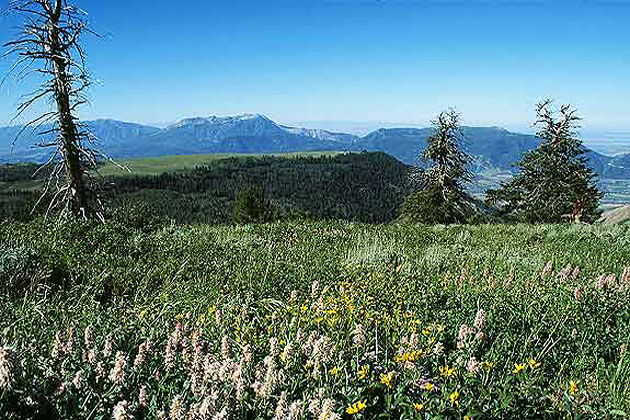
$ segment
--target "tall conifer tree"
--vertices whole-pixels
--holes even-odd
[[[498,205],[502,213],[523,220],[531,222],[592,221],[597,216],[597,210],[602,194],[598,189],[596,183],[596,174],[588,167],[586,151],[576,133],[580,119],[571,105],[562,105],[559,110],[554,109],[550,100],[545,100],[536,106],[537,119],[534,125],[538,128],[537,135],[541,140],[537,148],[525,154],[517,165],[520,170],[518,175],[501,185],[501,189],[488,191],[487,196],[489,202]]]
[[[454,110],[449,110],[439,114],[437,119],[433,121],[433,133],[427,140],[427,144],[420,157],[425,164],[424,170],[418,173],[417,179],[420,189],[407,197],[403,205],[402,216],[406,220],[425,223],[454,223],[463,222],[470,213],[473,200],[465,190],[465,184],[471,181],[472,177],[469,167],[471,158],[463,149],[463,134],[460,123],[461,115]]]

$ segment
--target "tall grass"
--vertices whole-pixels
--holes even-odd
[[[523,225],[428,227],[403,225],[373,226],[333,222],[227,226],[169,227],[133,230],[119,225],[57,225],[39,221],[27,224],[11,223],[0,226],[0,274],[3,286],[0,302],[0,347],[0,411],[4,417],[121,418],[189,415],[193,418],[290,418],[336,418],[431,418],[471,416],[475,418],[607,417],[628,413],[630,374],[626,352],[629,339],[630,228],[626,226],[535,226]],[[145,351],[145,360],[135,369],[134,360]],[[86,344],[84,329],[90,327],[91,337]],[[147,340],[154,351],[139,349]],[[270,370],[278,379],[265,383]],[[201,356],[209,365],[200,367]]]

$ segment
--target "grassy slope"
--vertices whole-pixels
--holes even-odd
[[[423,322],[438,322],[446,326],[447,345],[452,347],[460,324],[471,323],[479,307],[487,311],[489,344],[479,357],[497,362],[499,371],[510,377],[513,363],[533,356],[541,360],[545,377],[543,389],[561,387],[570,379],[578,380],[581,388],[592,374],[598,379],[592,391],[599,409],[629,409],[629,397],[618,390],[630,385],[630,372],[614,377],[619,361],[615,356],[620,345],[628,342],[627,294],[595,290],[595,279],[600,273],[620,273],[630,262],[630,226],[533,226],[521,225],[432,227],[397,225],[373,226],[332,222],[307,224],[282,223],[266,225],[173,228],[144,233],[108,225],[96,228],[14,224],[0,227],[0,246],[5,254],[28,258],[23,273],[54,273],[58,281],[67,277],[72,281],[62,291],[51,285],[34,289],[25,299],[0,301],[0,341],[22,349],[30,342],[46,349],[57,330],[93,324],[98,330],[116,332],[121,348],[136,349],[143,335],[163,338],[178,315],[190,313],[194,319],[219,307],[228,313],[243,306],[265,318],[295,289],[307,295],[313,280],[325,287],[344,282],[376,313],[394,315],[394,310],[411,311]],[[558,272],[567,264],[581,268],[578,279],[563,279]],[[540,274],[545,261],[551,261],[556,273],[541,278]],[[217,343],[220,339],[211,326],[204,333]],[[511,401],[503,416],[523,402]],[[584,291],[579,301],[573,296],[576,286]],[[349,334],[334,328],[331,334]],[[265,336],[257,345],[266,346]]]
[[[69,326],[80,329],[91,323],[100,339],[110,331],[116,338],[117,346],[131,356],[144,337],[151,337],[161,347],[176,318],[203,319],[219,308],[233,320],[217,329],[213,323],[200,327],[209,343],[220,343],[222,333],[237,341],[244,330],[261,360],[272,333],[290,341],[297,332],[289,327],[290,310],[298,311],[287,298],[294,289],[307,301],[313,280],[329,290],[348,289],[354,306],[389,321],[376,330],[388,369],[394,369],[391,359],[399,347],[407,311],[425,325],[435,322],[445,326],[446,358],[438,362],[455,365],[459,353],[454,344],[461,324],[470,324],[480,308],[487,312],[489,342],[476,350],[478,359],[495,362],[497,373],[485,383],[465,382],[464,368],[459,368],[457,388],[462,394],[461,413],[450,406],[439,408],[453,388],[423,402],[427,407],[452,417],[492,412],[495,418],[535,418],[542,409],[556,411],[552,417],[570,416],[584,409],[596,418],[616,410],[630,414],[630,364],[620,348],[629,344],[630,328],[627,284],[599,290],[594,287],[599,274],[619,275],[630,262],[630,226],[541,226],[515,225],[432,227],[400,225],[373,226],[332,222],[300,224],[286,223],[250,226],[191,226],[139,232],[111,224],[99,227],[7,224],[0,226],[0,290],[11,297],[0,297],[0,343],[18,349],[26,377],[44,384],[43,371],[55,332],[65,334]],[[369,339],[374,340],[372,321],[343,311],[342,326],[322,326],[308,309],[304,329],[328,334],[337,349],[343,349],[355,322],[366,323]],[[171,375],[157,383],[139,374],[130,378],[132,389],[122,388],[117,395],[127,398],[141,383],[149,382],[154,400],[167,402],[187,387],[187,375]],[[136,169],[145,173],[181,170],[214,160],[216,156],[151,159]],[[513,364],[532,357],[542,362],[536,386],[526,387],[512,375]],[[115,398],[97,404],[98,384],[80,399],[90,410],[93,405],[101,417],[109,417]],[[362,384],[352,384],[337,391],[342,407],[366,397]],[[296,369],[287,380],[292,390],[334,386],[300,382],[301,372]],[[12,402],[25,395],[22,387],[19,394],[0,394],[0,414],[10,414]],[[352,359],[340,351],[339,364],[354,378]],[[579,383],[579,398],[565,395],[569,379]],[[568,264],[581,270],[576,279],[561,274],[561,269]],[[385,409],[370,390],[372,414]],[[253,319],[232,325],[241,310],[245,310]],[[541,267],[549,260],[556,271],[541,277]],[[395,379],[403,384],[404,370]],[[292,398],[305,398],[293,391]],[[72,405],[61,400],[59,407]]]
[[[263,155],[237,154],[213,154],[211,155],[190,155],[164,156],[152,158],[128,159],[116,161],[117,165],[111,162],[104,165],[100,171],[103,176],[151,175],[157,175],[166,172],[178,172],[192,169],[196,166],[211,165],[214,161],[232,157],[261,156]],[[297,153],[267,154],[270,156],[293,157],[291,156],[331,156],[342,152],[301,152]],[[118,165],[128,168],[129,171],[121,169]]]
[[[164,282],[205,278],[204,282],[222,278],[225,273],[215,272],[206,262],[214,255],[222,255],[221,266],[235,265],[229,271],[239,283],[250,287],[266,273],[284,281],[255,290],[269,297],[300,287],[307,288],[313,280],[326,280],[330,269],[334,274],[343,271],[347,265],[381,266],[393,258],[404,260],[404,270],[411,275],[434,279],[447,272],[454,274],[464,270],[476,275],[488,271],[499,277],[506,276],[513,270],[526,278],[537,271],[549,260],[559,267],[569,264],[580,267],[582,275],[592,278],[601,273],[619,272],[630,263],[630,226],[520,225],[442,226],[429,227],[398,224],[374,226],[339,222],[287,223],[260,225],[234,226],[191,226],[157,231],[149,234],[106,226],[87,230],[77,227],[73,229],[34,224],[6,224],[0,231],[0,244],[24,245],[35,250],[35,254],[61,267],[66,267],[70,275],[83,281],[94,281],[105,276],[125,289],[139,283],[148,283],[152,287]],[[86,239],[80,242],[70,241],[72,233]],[[242,261],[251,261],[251,266],[243,266]],[[113,265],[108,264],[113,260],[119,261]]]

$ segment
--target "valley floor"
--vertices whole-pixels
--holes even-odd
[[[630,359],[626,351],[630,335],[630,226],[518,225],[457,226],[369,225],[333,222],[181,227],[139,226],[133,229],[112,223],[103,226],[59,225],[37,221],[28,223],[6,223],[0,226],[0,391],[1,417],[124,418],[154,418],[163,412],[171,418],[377,418],[514,418],[619,417],[630,414]]]

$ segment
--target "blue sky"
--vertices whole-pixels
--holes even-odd
[[[84,118],[111,118],[148,123],[169,122],[183,117],[256,112],[281,122],[312,121],[371,121],[425,124],[439,111],[454,105],[469,125],[494,125],[523,130],[533,118],[533,104],[545,96],[577,105],[589,130],[624,130],[630,128],[630,88],[628,68],[630,63],[630,1],[454,1],[384,1],[353,0],[237,1],[74,0],[88,12],[96,29],[109,35],[103,39],[87,38],[88,62],[92,75],[102,83],[91,90],[92,105],[82,111]],[[14,86],[10,84],[0,87],[0,123],[8,122],[21,93],[28,91],[28,85]],[[0,19],[0,41],[6,41],[14,31],[16,22],[10,18]],[[10,63],[0,61],[0,71],[4,71]]]

